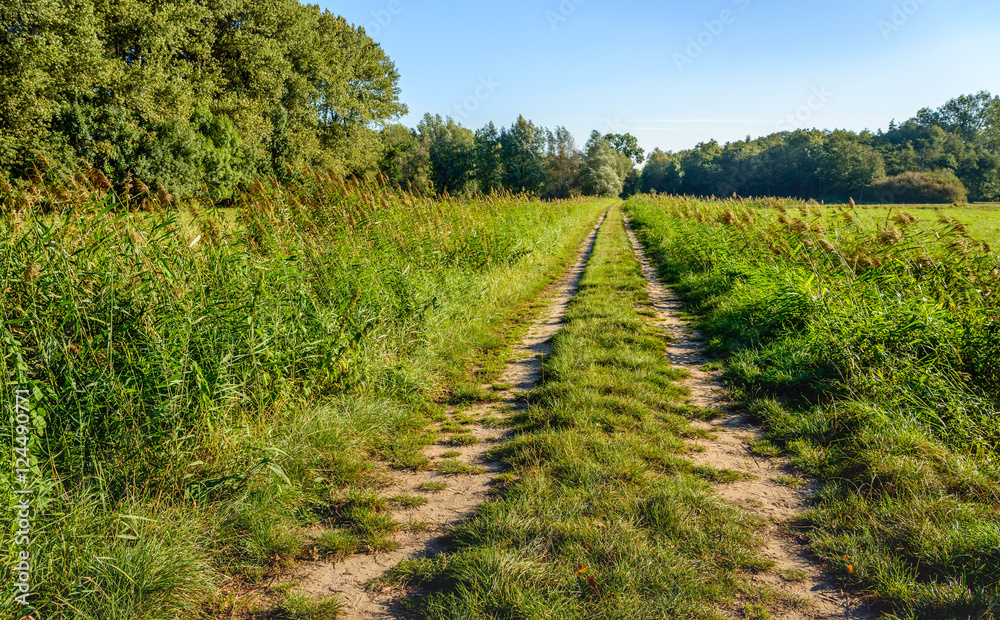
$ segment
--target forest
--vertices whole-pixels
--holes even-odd
[[[720,145],[715,139],[677,153],[654,150],[647,156],[633,135],[593,133],[581,149],[565,127],[544,128],[521,116],[508,127],[489,124],[475,131],[445,116],[426,114],[414,129],[397,123],[409,111],[400,99],[399,74],[392,60],[364,30],[325,10],[289,0],[176,0],[166,3],[149,0],[13,0],[0,9],[0,197],[31,186],[65,187],[78,183],[80,174],[119,193],[155,193],[161,203],[192,196],[226,203],[261,177],[282,181],[301,176],[307,167],[347,177],[381,180],[422,193],[458,195],[508,190],[554,199],[578,195],[625,196],[651,191],[702,196],[771,196],[883,203],[989,201],[1000,198],[1000,98],[985,92],[960,96],[935,109],[925,108],[901,125],[892,120],[886,131],[792,130]]]

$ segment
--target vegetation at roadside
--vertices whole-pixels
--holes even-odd
[[[565,327],[553,338],[554,353],[545,361],[543,384],[527,396],[531,407],[516,415],[516,436],[491,454],[510,467],[502,496],[481,506],[474,517],[450,533],[451,551],[431,559],[405,562],[392,571],[387,581],[420,586],[420,594],[409,602],[418,618],[516,617],[521,618],[718,618],[720,609],[775,608],[788,603],[746,581],[746,573],[768,568],[768,561],[758,554],[757,519],[720,499],[694,465],[684,457],[685,439],[696,432],[677,411],[685,389],[676,383],[684,371],[670,366],[663,334],[640,312],[649,305],[645,281],[625,233],[620,209],[614,209],[603,226],[579,289],[568,310]]]
[[[814,549],[844,583],[864,589],[877,607],[898,618],[983,618],[998,602],[1000,575],[1000,425],[1000,379],[997,362],[1000,357],[1000,262],[989,243],[973,237],[964,223],[942,212],[933,223],[918,224],[912,215],[898,211],[876,225],[862,224],[854,208],[768,199],[704,201],[685,198],[641,196],[627,202],[628,213],[662,276],[683,296],[714,353],[727,359],[726,381],[734,397],[764,426],[771,445],[790,453],[794,463],[821,481],[815,508],[803,519]]]
[[[332,527],[319,550],[330,557],[392,544],[386,535],[401,526],[387,517],[387,504],[364,489],[378,484],[385,468],[429,468],[420,448],[438,439],[425,429],[444,401],[489,381],[530,301],[562,272],[607,202],[585,200],[546,203],[504,194],[470,200],[436,200],[316,173],[298,184],[256,183],[225,213],[192,203],[183,223],[176,212],[130,212],[136,205],[101,186],[81,184],[54,216],[21,209],[0,217],[0,281],[3,325],[0,363],[10,385],[31,391],[35,505],[32,539],[34,594],[30,611],[41,620],[76,617],[138,619],[194,617],[217,608],[243,586],[273,574],[303,554],[303,526],[322,523]],[[0,464],[3,513],[14,504],[11,461]],[[12,566],[12,529],[0,531],[3,565]],[[6,420],[13,412],[13,393],[5,389],[1,402]],[[4,618],[13,608],[9,590],[0,601]]]

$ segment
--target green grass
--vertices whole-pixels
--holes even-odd
[[[901,213],[912,215],[916,220],[914,227],[932,230],[938,226],[938,218],[941,213],[957,219],[967,226],[971,236],[1000,247],[1000,204],[992,203],[980,203],[968,205],[908,205],[886,206],[860,206],[852,211],[864,225],[874,230],[879,226],[883,227]],[[828,205],[828,217],[834,217],[837,205]]]
[[[425,505],[428,501],[425,497],[410,495],[400,495],[389,498],[389,503],[396,508],[402,508],[406,509],[419,507]]]
[[[447,484],[443,482],[425,482],[418,486],[420,491],[427,492],[435,493],[443,491],[447,488]]]
[[[663,276],[682,295],[714,354],[727,357],[725,379],[731,395],[765,428],[767,439],[752,446],[759,455],[789,454],[793,464],[821,481],[815,507],[804,518],[812,548],[847,586],[863,589],[878,608],[902,618],[968,618],[988,608],[1000,582],[1000,453],[999,319],[1000,261],[990,246],[998,212],[992,209],[902,209],[917,220],[886,210],[809,205],[777,200],[716,201],[644,196],[630,200],[627,207],[640,237]]]
[[[347,489],[378,489],[386,466],[420,471],[432,465],[421,450],[439,439],[428,427],[451,396],[494,398],[463,386],[475,385],[483,359],[496,366],[508,357],[512,337],[545,287],[560,275],[608,201],[583,200],[549,203],[509,195],[438,201],[383,188],[359,186],[319,175],[299,185],[256,184],[227,215],[192,204],[188,212],[136,216],[118,212],[115,203],[80,203],[60,217],[6,212],[0,219],[0,289],[3,293],[2,373],[32,393],[35,431],[31,448],[41,486],[33,541],[35,597],[31,612],[45,620],[78,617],[145,619],[194,617],[217,596],[225,574],[253,582],[268,579],[303,554],[306,527],[321,524],[335,532],[324,548],[332,556],[389,548],[394,527],[380,507],[344,497]],[[0,461],[0,504],[9,509],[12,462]],[[11,531],[0,531],[0,561],[11,566]],[[12,396],[7,389],[0,396],[5,418],[12,412]],[[11,610],[9,598],[0,598],[0,616]]]
[[[800,569],[796,569],[783,569],[778,572],[779,576],[784,580],[789,582],[798,583],[804,582],[808,580],[808,576],[806,572]]]
[[[447,445],[458,446],[470,446],[479,443],[479,441],[474,434],[467,432],[457,433],[450,436],[446,441]]]
[[[478,474],[485,473],[485,469],[479,466],[462,463],[453,458],[445,458],[436,462],[435,466],[435,470],[443,474],[456,476],[463,475]]]
[[[753,516],[722,501],[683,455],[690,426],[674,409],[685,393],[674,382],[683,375],[668,365],[664,337],[638,312],[645,284],[624,232],[620,211],[614,210],[602,229],[579,291],[569,308],[565,326],[553,340],[554,354],[544,362],[543,384],[528,396],[533,406],[517,415],[516,437],[492,451],[510,470],[503,477],[504,494],[482,506],[471,520],[456,527],[451,535],[451,552],[430,559],[403,563],[377,585],[402,582],[420,586],[421,595],[409,601],[417,618],[638,618],[642,617],[719,618],[718,610],[734,603],[737,594],[766,607],[771,595],[749,583],[744,574],[768,568],[768,561],[757,553],[760,543],[754,531],[761,525]]]
[[[776,457],[782,454],[782,449],[769,440],[765,439],[762,439],[751,442],[749,448],[752,453],[759,456],[770,457]]]
[[[306,595],[290,593],[286,595],[284,600],[277,610],[268,617],[274,620],[334,620],[342,616],[344,606],[340,599],[334,598],[318,601]]]

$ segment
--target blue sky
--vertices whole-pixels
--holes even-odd
[[[877,129],[913,116],[921,107],[936,107],[957,95],[987,90],[1000,95],[1000,4],[993,0],[716,0],[701,2],[617,0],[471,0],[369,0],[349,2],[325,1],[319,5],[365,28],[395,62],[401,74],[402,98],[411,111],[401,122],[413,128],[426,111],[450,116],[473,130],[486,124],[509,125],[521,114],[545,127],[566,126],[582,146],[592,130],[633,133],[645,149],[680,150],[713,138],[726,142],[798,127]]]

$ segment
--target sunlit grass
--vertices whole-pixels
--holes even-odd
[[[511,468],[500,479],[503,495],[481,507],[474,518],[453,530],[451,552],[432,559],[404,563],[372,587],[403,582],[422,585],[420,596],[409,602],[417,618],[425,618],[714,618],[739,595],[763,613],[775,602],[769,593],[745,580],[744,573],[770,569],[770,562],[757,553],[760,542],[754,532],[761,524],[751,515],[722,501],[683,454],[690,424],[675,411],[685,392],[673,382],[685,375],[669,365],[664,337],[641,313],[646,286],[625,233],[620,211],[613,211],[602,229],[578,293],[569,308],[564,327],[553,340],[554,354],[544,362],[544,383],[527,397],[532,406],[517,416],[516,436],[490,453]]]
[[[1000,499],[1000,380],[998,324],[1000,309],[1000,260],[994,250],[1000,211],[983,206],[930,208],[916,207],[870,208],[765,199],[713,201],[645,196],[628,201],[628,212],[661,274],[684,298],[712,352],[727,358],[725,376],[731,395],[763,425],[768,437],[753,444],[754,453],[769,456],[787,452],[795,465],[822,481],[815,507],[807,517],[813,549],[846,585],[864,588],[880,606],[907,618],[965,617],[986,614],[993,604],[1000,575],[1000,519],[994,509]]]
[[[441,201],[384,188],[360,186],[318,174],[297,186],[257,183],[227,212],[190,204],[181,213],[131,213],[112,201],[82,199],[60,214],[6,213],[0,220],[0,288],[3,292],[2,371],[17,385],[34,391],[32,406],[45,426],[33,448],[47,490],[33,527],[35,618],[193,618],[229,575],[251,583],[269,579],[312,549],[332,558],[393,548],[392,533],[402,527],[372,495],[390,468],[421,470],[433,465],[422,449],[439,439],[428,427],[450,396],[475,383],[480,360],[501,365],[525,308],[562,272],[607,202],[585,200],[550,203],[507,195]],[[10,531],[0,532],[0,559],[9,565]],[[0,462],[0,476],[9,481],[12,462]],[[327,534],[314,541],[306,531],[325,527]],[[13,405],[6,389],[1,399],[7,413]],[[3,484],[0,495],[9,506],[10,485]]]

